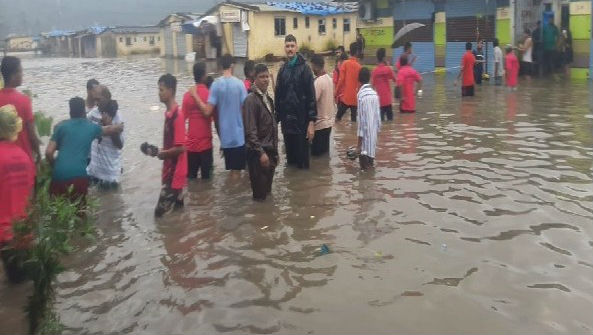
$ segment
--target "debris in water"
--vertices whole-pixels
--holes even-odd
[[[330,253],[330,251],[329,247],[325,244],[323,244],[319,249],[319,251],[321,255],[325,255]]]
[[[264,226],[259,229],[264,230],[268,228],[270,226]]]

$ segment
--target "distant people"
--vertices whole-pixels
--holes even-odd
[[[523,43],[519,45],[519,49],[522,53],[522,60],[520,64],[521,72],[528,77],[532,75],[533,71],[533,40],[531,36],[531,33],[529,29],[525,29],[524,34],[524,39]]]
[[[314,82],[316,99],[317,113],[317,119],[315,123],[315,133],[311,147],[311,153],[314,157],[329,153],[331,132],[335,121],[336,109],[334,102],[334,91],[332,79],[325,71],[325,62],[323,57],[319,55],[314,55],[311,60],[312,68],[316,77]]]
[[[563,70],[564,73],[567,74],[569,73],[568,65],[572,63],[573,57],[572,36],[570,31],[566,26],[562,31],[558,40],[558,61],[559,65]]]
[[[544,72],[547,74],[554,72],[555,61],[557,52],[557,45],[559,34],[558,28],[554,25],[553,18],[550,18],[549,22],[543,29],[543,34],[544,68]]]
[[[314,125],[317,119],[317,109],[313,73],[303,57],[298,51],[297,39],[292,35],[286,35],[285,40],[285,49],[287,60],[282,66],[278,73],[275,93],[276,105],[275,104],[277,118],[280,123],[284,139],[287,160],[287,164],[302,169],[309,169],[310,145],[314,139]]]
[[[258,64],[254,67],[255,79],[252,91],[245,100],[243,113],[248,161],[248,167],[252,191],[253,199],[257,201],[264,201],[271,192],[271,190],[275,169],[278,164],[278,132],[274,109],[274,103],[271,97],[267,93],[270,80],[269,72],[267,66],[263,64]]]
[[[341,95],[337,90],[337,86],[339,81],[340,69],[340,68],[344,61],[348,59],[348,56],[343,46],[339,46],[336,50],[336,57],[334,70],[332,76],[332,78],[334,86],[334,92],[336,97],[335,101],[337,103]]]
[[[187,145],[186,146],[188,159],[188,178],[192,179],[196,179],[199,170],[202,179],[209,179],[213,164],[212,124],[212,115],[205,109],[201,109],[198,105],[198,100],[203,102],[208,101],[209,95],[209,91],[206,85],[207,80],[206,65],[203,61],[193,65],[193,72],[195,84],[183,97],[182,110],[185,118],[189,120],[188,127]]]
[[[86,85],[87,93],[87,97],[85,101],[86,105],[86,110],[87,114],[97,107],[97,99],[95,95],[95,89],[99,84],[99,82],[95,79],[92,79],[88,80]]]
[[[461,88],[462,92],[462,97],[467,96],[474,96],[474,88],[475,84],[474,71],[474,66],[476,61],[474,56],[472,52],[472,43],[467,41],[466,46],[466,51],[462,58],[460,71],[457,80],[462,79],[462,84]]]
[[[504,74],[504,70],[503,53],[499,45],[499,41],[496,37],[493,42],[494,50],[494,73],[495,85],[498,86],[502,85],[502,78]]]
[[[15,249],[10,245],[13,240],[13,223],[26,218],[30,196],[33,192],[35,173],[35,166],[30,157],[16,142],[18,135],[22,130],[22,121],[13,105],[8,104],[0,107],[0,204],[0,253],[6,274],[10,282],[15,283],[23,281],[25,277],[20,272],[16,263],[11,259]]]
[[[538,20],[535,28],[532,33],[533,50],[532,51],[534,65],[537,63],[538,71],[543,69],[543,49],[542,38],[543,38],[541,21]],[[536,69],[534,68],[531,74],[536,74]]]
[[[117,188],[120,182],[122,170],[122,151],[124,143],[123,132],[102,137],[92,142],[91,149],[91,160],[87,168],[87,172],[90,178],[91,184],[95,184],[104,189],[110,189]],[[98,104],[98,111],[101,116],[100,126],[106,126],[123,124],[123,120],[116,100],[108,100]]]
[[[412,43],[407,41],[404,45],[403,55],[406,55],[408,60],[408,65],[412,67],[417,58],[418,57],[413,55]],[[401,65],[399,61],[400,61],[400,58],[398,58],[395,65],[396,71],[396,72],[400,70]]]
[[[39,147],[41,143],[37,133],[32,110],[32,104],[30,98],[15,89],[22,85],[23,77],[23,71],[20,59],[12,56],[6,56],[2,58],[0,69],[4,83],[4,88],[0,90],[0,107],[9,104],[13,105],[16,109],[18,115],[21,119],[23,123],[22,131],[19,132],[18,137],[15,143],[23,149],[34,162],[36,158],[41,160],[41,156]]]
[[[341,94],[338,104],[338,112],[337,110],[336,120],[340,121],[347,110],[350,110],[351,121],[356,123],[357,117],[357,94],[359,87],[358,76],[361,66],[357,57],[358,53],[358,44],[353,42],[350,46],[350,57],[348,60],[344,61],[340,69],[340,76],[337,89],[337,93]]]
[[[482,79],[484,71],[484,51],[483,44],[484,44],[483,40],[481,40],[477,42],[477,46],[473,53],[476,61],[474,67],[474,79],[476,84],[481,85],[482,83]]]
[[[248,93],[250,92],[251,88],[252,85],[255,79],[255,61],[251,60],[247,60],[244,65],[244,74],[245,78],[243,82]]]
[[[232,70],[234,62],[233,57],[229,54],[224,54],[221,59],[221,63],[223,71],[222,76],[216,79],[210,88],[207,105],[200,99],[196,99],[199,108],[206,111],[206,115],[212,115],[215,107],[217,111],[215,118],[225,161],[225,169],[231,172],[231,176],[235,177],[239,176],[241,171],[245,169],[246,163],[245,138],[242,111],[243,104],[247,95],[247,91],[243,82],[234,76]]]
[[[360,59],[363,59],[364,57],[364,51],[366,47],[366,43],[365,39],[361,33],[360,29],[357,29],[357,33],[356,42],[358,46],[357,50],[358,54],[354,55],[355,56]],[[352,53],[351,56],[353,56]]]
[[[403,54],[400,58],[401,67],[397,75],[397,85],[400,89],[401,94],[400,107],[400,113],[414,113],[416,110],[416,101],[415,97],[422,88],[422,78],[418,72],[408,64],[407,55]]]
[[[505,63],[506,83],[507,87],[512,90],[516,90],[518,83],[519,66],[519,62],[516,56],[513,51],[512,45],[507,45],[505,49],[506,51]]]
[[[185,118],[175,99],[177,80],[172,74],[165,74],[159,78],[158,82],[159,92],[159,99],[166,107],[163,137],[163,147],[158,152],[157,157],[163,161],[162,176],[162,187],[154,213],[155,217],[161,217],[165,214],[184,206],[184,198],[183,189],[186,185],[187,181],[187,159]]]
[[[374,88],[379,96],[381,112],[381,121],[387,120],[392,121],[393,119],[392,96],[391,83],[395,83],[396,79],[395,74],[391,67],[387,63],[385,59],[386,55],[386,51],[385,48],[379,48],[376,53],[378,64],[376,68],[372,71],[371,80],[371,84]]]
[[[66,196],[73,200],[80,198],[83,203],[88,192],[89,178],[87,171],[87,161],[91,148],[92,142],[102,136],[109,136],[123,132],[123,124],[102,127],[86,119],[85,100],[77,96],[69,100],[70,114],[70,119],[59,123],[55,128],[45,152],[46,159],[53,168],[49,194],[56,196]],[[54,155],[58,151],[57,157]]]
[[[359,155],[359,162],[361,170],[365,170],[373,168],[378,135],[381,126],[380,115],[380,105],[378,96],[369,83],[370,79],[370,71],[366,68],[362,68],[359,73],[359,79],[361,86],[357,95],[360,117],[358,124],[357,134],[358,140],[357,151]]]

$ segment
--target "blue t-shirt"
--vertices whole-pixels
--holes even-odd
[[[51,138],[52,141],[56,142],[58,153],[53,170],[52,179],[63,181],[81,177],[87,177],[87,161],[93,140],[100,137],[102,133],[101,127],[84,118],[77,118],[64,121],[57,125]]]
[[[235,77],[220,77],[214,81],[210,89],[208,103],[217,107],[220,139],[222,148],[233,148],[245,145],[245,139],[242,114],[242,105],[247,96],[247,92],[244,83]]]

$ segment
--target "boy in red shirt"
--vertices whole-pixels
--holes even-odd
[[[212,116],[206,111],[198,108],[196,96],[203,101],[208,101],[209,90],[206,85],[207,76],[205,63],[200,62],[195,64],[193,68],[194,78],[196,85],[189,90],[184,96],[182,106],[183,113],[186,119],[189,119],[189,126],[187,139],[188,173],[188,178],[193,179],[197,178],[198,169],[200,171],[202,179],[209,179],[213,163],[212,130]]]
[[[339,79],[335,94],[339,95],[338,109],[336,117],[336,121],[340,121],[347,110],[350,109],[351,117],[351,122],[356,122],[357,116],[357,95],[359,87],[358,77],[361,66],[358,61],[357,57],[359,50],[359,45],[355,42],[350,45],[350,58],[341,64]]]
[[[160,101],[166,105],[165,121],[163,137],[163,148],[159,150],[157,157],[163,161],[162,178],[162,188],[157,205],[155,209],[155,216],[160,217],[166,213],[178,208],[183,207],[183,189],[186,185],[187,177],[187,153],[185,148],[186,142],[185,119],[182,112],[175,100],[175,94],[177,83],[176,78],[169,73],[160,77],[158,82],[159,88],[159,95]]]
[[[418,91],[421,90],[422,84],[422,78],[419,73],[408,64],[408,56],[404,54],[400,58],[399,63],[401,65],[397,75],[397,79],[396,83],[399,88],[401,93],[400,106],[400,113],[411,113],[415,112],[415,97]]]
[[[379,97],[381,116],[381,122],[386,120],[393,121],[392,98],[392,93],[390,85],[390,81],[396,82],[395,74],[391,68],[385,61],[386,51],[384,48],[379,48],[376,53],[378,62],[377,66],[373,71],[371,77],[371,84],[375,89]]]
[[[461,69],[457,79],[463,78],[462,83],[462,96],[474,96],[474,87],[475,83],[474,72],[474,67],[476,60],[473,54],[472,49],[472,43],[467,41],[466,46],[466,51],[462,59],[461,65]]]
[[[514,54],[512,46],[508,45],[506,47],[505,65],[506,75],[506,83],[507,87],[512,90],[516,90],[518,83],[519,66],[519,62],[515,54]]]
[[[40,141],[38,137],[33,115],[31,100],[25,95],[17,91],[16,88],[22,85],[23,75],[23,70],[21,64],[20,59],[12,56],[7,56],[2,59],[0,67],[4,82],[5,87],[0,90],[0,107],[9,104],[13,105],[16,109],[18,115],[22,120],[23,126],[15,143],[22,148],[29,157],[33,160],[33,154],[35,154],[39,160],[41,157],[39,149]]]
[[[252,92],[251,91],[251,88],[254,82],[255,78],[255,61],[251,60],[247,60],[244,65],[244,74],[245,78],[243,82],[248,93]]]

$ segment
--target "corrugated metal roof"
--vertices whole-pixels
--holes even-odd
[[[155,26],[126,26],[124,27],[116,27],[107,29],[108,32],[123,34],[142,33],[160,33],[160,28]]]
[[[355,3],[323,3],[319,2],[315,3],[299,2],[282,2],[270,1],[265,4],[253,4],[259,7],[261,11],[283,11],[296,12],[308,15],[326,16],[330,15],[347,13],[351,13],[357,10]]]

